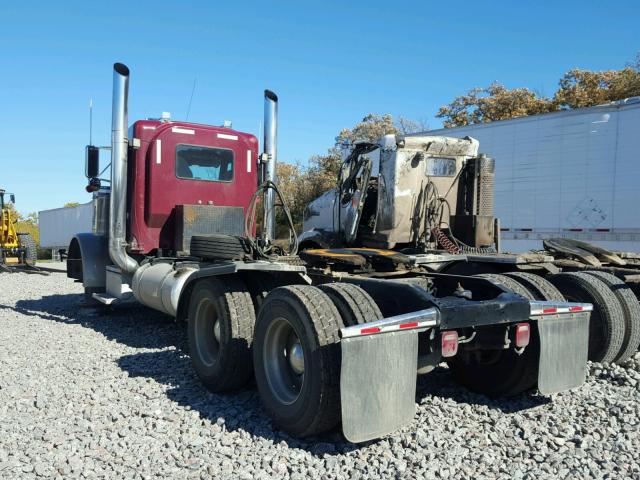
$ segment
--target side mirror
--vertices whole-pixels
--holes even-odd
[[[85,176],[88,178],[94,178],[98,177],[99,173],[99,148],[91,145],[86,146],[85,165]]]
[[[10,199],[11,203],[15,204],[15,196],[14,194],[10,194]]]

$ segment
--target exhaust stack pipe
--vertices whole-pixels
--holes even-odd
[[[276,94],[269,90],[264,90],[264,133],[263,146],[267,159],[263,171],[263,181],[270,181],[275,183],[276,179],[277,149],[277,120],[278,98]],[[270,188],[266,190],[264,198],[264,227],[263,240],[268,244],[275,238],[275,191]]]
[[[127,66],[120,63],[115,63],[113,77],[112,121],[111,164],[110,212],[109,223],[109,255],[114,264],[121,268],[123,273],[133,273],[139,266],[137,262],[126,253],[126,207],[127,185],[128,117],[128,98],[129,70]]]

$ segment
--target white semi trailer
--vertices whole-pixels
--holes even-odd
[[[593,107],[556,112],[469,126],[429,131],[428,134],[462,138],[468,136],[478,140],[483,150],[496,160],[495,195],[495,215],[501,219],[502,248],[506,251],[519,252],[542,248],[542,240],[552,238],[568,238],[587,241],[612,250],[640,252],[640,214],[637,208],[640,203],[640,96],[629,99]]]
[[[52,253],[52,258],[56,258],[56,255],[59,249],[66,249],[74,235],[79,231],[92,231],[93,225],[93,204],[91,202],[70,207],[64,207],[40,211],[38,213],[38,224],[40,236],[40,244],[41,248],[51,249]]]

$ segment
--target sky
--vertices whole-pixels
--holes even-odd
[[[260,136],[264,88],[276,91],[280,99],[279,161],[304,163],[311,155],[327,152],[340,128],[353,126],[368,113],[387,113],[425,122],[433,129],[442,125],[435,115],[439,107],[472,88],[498,81],[509,87],[527,87],[545,95],[552,95],[562,74],[573,67],[598,70],[620,68],[634,60],[640,49],[640,2],[635,1],[439,2],[326,1],[308,2],[128,1],[90,2],[86,1],[0,2],[0,188],[16,193],[16,206],[22,214],[61,206],[68,202],[89,202],[91,196],[84,191],[84,147],[89,141],[88,103],[93,98],[93,144],[107,145],[110,140],[112,63],[121,61],[130,67],[129,121],[158,116],[166,110],[177,120],[185,119],[193,91],[189,121],[219,125],[230,119],[234,128]]]

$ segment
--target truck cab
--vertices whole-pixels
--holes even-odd
[[[130,129],[128,172],[129,183],[127,199],[129,216],[128,241],[131,254],[148,254],[157,249],[174,252],[185,252],[188,239],[176,234],[180,229],[176,226],[186,226],[189,232],[208,233],[202,230],[206,221],[217,232],[239,235],[243,233],[245,212],[257,187],[258,140],[255,136],[228,128],[176,121],[156,120],[141,120],[133,123]],[[194,208],[184,206],[201,206]]]
[[[479,188],[474,174],[468,183],[463,171],[471,170],[475,163],[489,164],[489,175],[493,174],[492,159],[478,157],[478,141],[469,137],[462,139],[438,136],[405,137],[388,134],[375,143],[357,142],[346,151],[337,188],[331,190],[309,204],[304,215],[303,233],[300,238],[301,248],[353,245],[376,248],[401,249],[428,243],[432,228],[441,226],[437,217],[441,216],[436,201],[446,208],[445,218],[452,216],[450,228],[456,228],[465,242],[487,246],[493,243],[493,220],[491,204],[482,211],[473,205],[473,197],[479,197],[478,192],[469,191]]]
[[[127,255],[140,259],[149,256],[189,255],[191,236],[216,233],[230,235],[243,235],[245,214],[258,183],[258,141],[255,136],[222,126],[215,126],[163,119],[149,119],[134,121],[128,129],[126,146],[123,150],[127,178],[123,214],[125,227],[122,234]],[[92,232],[77,234],[69,245],[68,276],[82,282],[86,292],[92,294],[108,291],[109,277],[118,277],[109,254],[109,228],[112,206],[113,181],[103,186],[99,174],[98,147],[87,146],[87,176],[90,180],[87,190],[93,193],[94,216]],[[114,289],[120,293],[124,287],[118,286]],[[115,206],[123,202],[116,199]]]

